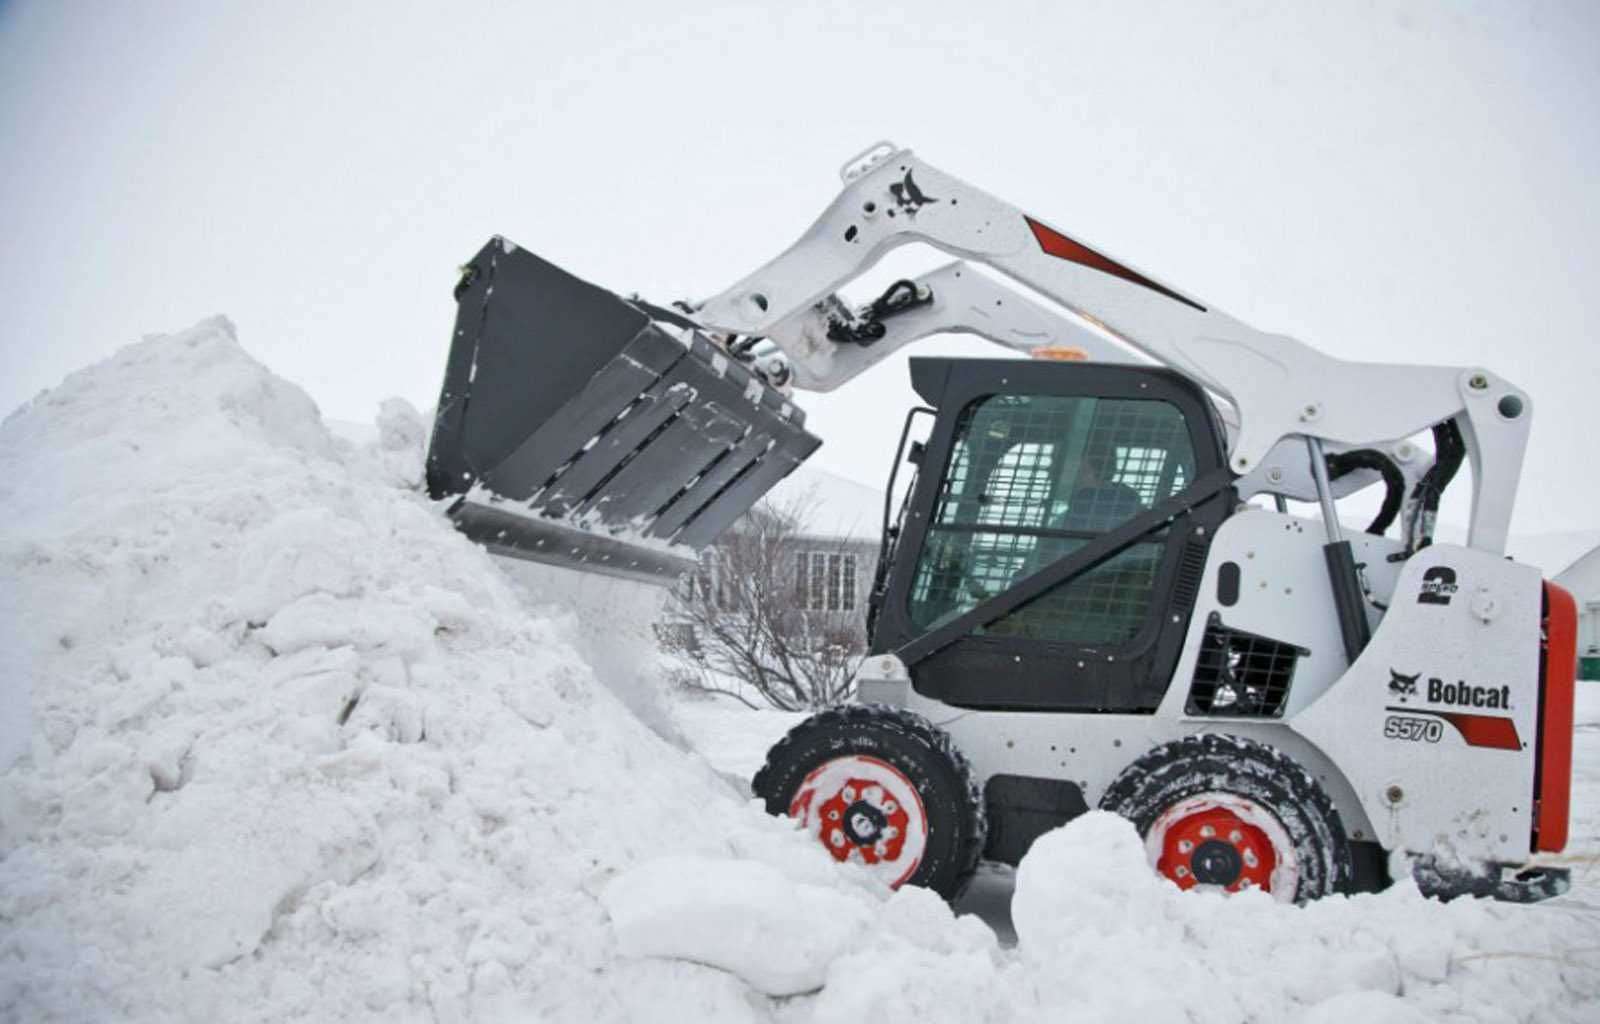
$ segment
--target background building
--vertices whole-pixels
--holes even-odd
[[[879,490],[821,469],[802,465],[772,491],[766,501],[773,506],[799,512],[796,560],[796,588],[803,607],[812,611],[839,611],[853,614],[864,626],[866,606],[879,553],[885,495]]]
[[[1580,678],[1600,681],[1600,529],[1512,537],[1508,544],[1508,554],[1520,561],[1540,567],[1546,577],[1572,593],[1579,608],[1578,647],[1580,659]]]
[[[827,707],[848,698],[856,665],[865,653],[868,601],[879,554],[883,509],[883,494],[867,486],[821,470],[801,466],[703,553],[695,576],[682,582],[656,631],[671,661],[670,676],[684,688],[729,694],[753,704],[757,699],[784,710]]]
[[[858,621],[864,630],[866,608],[879,553],[884,499],[881,491],[826,471],[803,465],[774,488],[746,518],[771,512],[792,519],[793,527],[785,530],[783,576],[792,583],[794,606],[809,612],[838,613]],[[731,548],[745,522],[739,523],[723,539],[703,553],[694,592],[720,606],[728,605]]]

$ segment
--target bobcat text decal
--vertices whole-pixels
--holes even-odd
[[[1441,679],[1434,677],[1428,679],[1427,700],[1431,703],[1443,703],[1466,707],[1510,709],[1510,685],[1495,687],[1471,685],[1463,681],[1453,684],[1444,683]]]
[[[1509,711],[1511,707],[1510,687],[1473,685],[1463,681],[1448,683],[1436,676],[1427,678],[1425,691],[1419,693],[1420,672],[1408,675],[1391,668],[1388,691],[1401,706],[1387,706],[1385,711],[1427,716],[1447,722],[1457,730],[1468,745],[1496,749],[1521,750],[1522,742],[1511,717],[1423,707],[1410,706],[1414,699],[1428,704]],[[1391,716],[1385,722],[1385,737],[1393,739],[1439,741],[1439,730],[1408,724]]]

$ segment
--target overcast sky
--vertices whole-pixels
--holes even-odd
[[[1490,366],[1533,394],[1536,420],[1514,530],[1600,527],[1596,431],[1600,354],[1591,308],[1600,273],[1600,4],[1511,2],[1028,4],[701,3],[359,4],[80,3],[0,2],[0,401],[6,410],[125,343],[226,312],[252,354],[309,391],[331,418],[369,420],[381,398],[398,393],[427,409],[436,397],[453,316],[454,269],[497,231],[598,283],[664,300],[715,293],[789,244],[832,197],[843,160],[884,137],[1254,326],[1289,333],[1340,358]],[[805,399],[825,469],[872,483],[882,479],[909,392],[902,356],[830,397]],[[916,352],[999,353],[971,339],[925,342]]]

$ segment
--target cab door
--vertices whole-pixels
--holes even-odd
[[[1176,374],[1151,368],[996,361],[914,360],[914,383],[939,413],[907,530],[895,565],[874,650],[915,651],[989,600],[1142,515],[1152,523],[1116,554],[1069,576],[1028,602],[941,639],[936,649],[908,665],[917,691],[959,706],[1069,710],[1154,711],[1175,665],[1210,537],[1232,504],[1231,489],[1222,488],[1173,516],[1149,514],[1190,493],[1199,479],[1216,480],[1224,460],[1214,412],[1200,389]]]

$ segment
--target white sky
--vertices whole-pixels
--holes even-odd
[[[452,320],[455,267],[498,231],[599,284],[664,300],[715,293],[789,244],[833,195],[842,161],[881,137],[915,148],[924,158],[1233,315],[1348,359],[1486,365],[1529,390],[1537,410],[1514,528],[1523,532],[1600,526],[1596,431],[1600,357],[1588,304],[1600,281],[1600,3],[1436,2],[867,5],[860,3],[421,4],[0,3],[0,407],[9,409],[76,368],[140,337],[227,312],[256,357],[309,390],[329,416],[364,420],[392,393],[429,408],[437,394]],[[801,399],[824,442],[821,467],[862,481],[881,482],[910,393],[902,356],[832,396]],[[970,338],[914,346],[921,353],[999,354]]]

